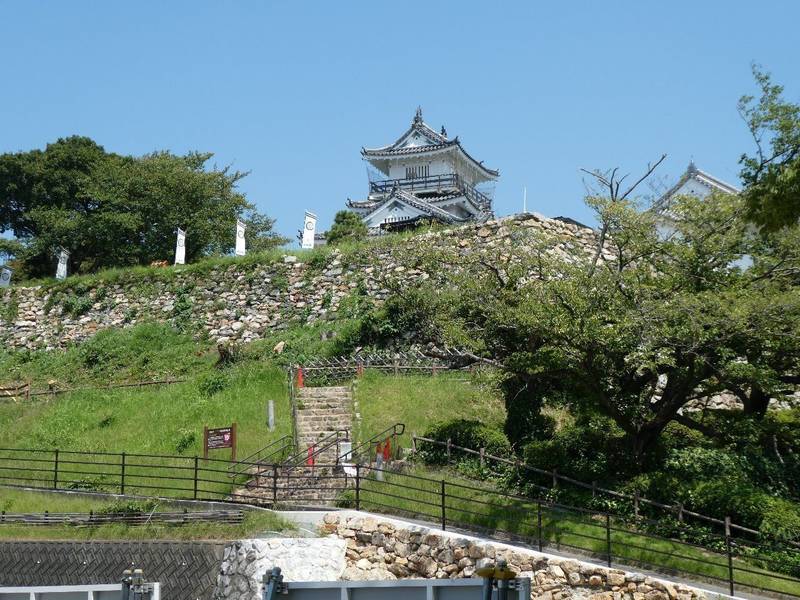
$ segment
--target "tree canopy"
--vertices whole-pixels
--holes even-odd
[[[272,231],[273,221],[258,212],[237,188],[238,183],[247,173],[206,167],[213,154],[194,152],[181,156],[163,151],[137,157],[109,153],[90,138],[74,136],[48,144],[45,150],[0,154],[0,231],[12,231],[18,241],[14,249],[17,266],[28,276],[52,275],[56,248],[63,247],[70,252],[70,271],[91,272],[102,268],[147,264],[155,260],[170,260],[174,251],[176,228],[187,230],[186,259],[190,261],[205,255],[230,253],[235,243],[235,221],[240,218],[247,223],[250,249],[262,249],[285,242]]]
[[[688,402],[725,390],[735,393],[755,419],[764,414],[769,399],[792,390],[800,367],[800,295],[795,285],[800,266],[800,234],[796,226],[764,237],[751,234],[741,197],[717,195],[701,200],[689,196],[676,200],[668,236],[658,215],[638,209],[632,201],[595,197],[587,199],[606,233],[600,262],[594,262],[595,253],[576,248],[569,256],[552,250],[559,241],[545,237],[512,240],[514,252],[502,247],[494,257],[463,255],[457,249],[432,252],[425,259],[447,276],[399,295],[390,305],[401,304],[419,332],[436,345],[467,347],[477,357],[501,368],[508,412],[507,433],[516,444],[535,437],[543,424],[540,411],[543,402],[566,403],[578,412],[599,412],[613,419],[626,434],[634,460],[641,463],[669,423],[677,421],[702,431],[703,426],[681,412]]]
[[[774,231],[782,227],[795,225],[800,219],[800,105],[783,100],[783,86],[772,83],[770,75],[755,66],[752,71],[762,94],[757,101],[753,96],[743,96],[739,103],[739,111],[746,123],[755,143],[756,151],[752,156],[744,154],[741,159],[742,169],[741,176],[745,184],[744,194],[746,199],[750,219],[766,231]]]
[[[341,210],[336,213],[333,224],[330,229],[326,234],[326,241],[328,244],[335,245],[343,241],[350,241],[361,240],[366,238],[368,232],[367,227],[362,218],[354,212],[346,210]]]

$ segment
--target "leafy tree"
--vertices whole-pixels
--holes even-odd
[[[796,224],[800,218],[800,105],[789,103],[782,98],[783,87],[772,82],[769,74],[754,65],[753,74],[762,94],[757,102],[753,96],[743,96],[739,103],[739,111],[746,123],[756,145],[756,152],[754,156],[743,155],[741,159],[742,169],[741,176],[745,184],[744,194],[747,202],[749,218],[765,231],[774,231],[782,227]]]
[[[367,237],[368,230],[366,225],[361,217],[355,213],[347,210],[341,210],[335,215],[333,224],[326,235],[326,240],[328,244],[335,245],[343,241],[353,241],[362,240]]]
[[[741,198],[729,196],[713,196],[704,200],[688,197],[677,200],[672,208],[674,232],[666,238],[658,233],[656,214],[639,211],[632,201],[598,197],[588,198],[607,234],[596,262],[597,251],[560,245],[558,238],[513,239],[514,254],[501,247],[496,256],[460,255],[456,249],[431,252],[425,259],[442,277],[410,295],[408,312],[437,320],[438,328],[420,322],[419,327],[433,344],[468,347],[476,359],[496,365],[507,374],[503,385],[509,415],[506,430],[512,442],[520,444],[547,427],[539,413],[543,401],[569,403],[577,413],[599,412],[611,418],[625,434],[634,463],[641,467],[667,426],[675,420],[713,436],[717,433],[679,412],[690,401],[737,386],[750,412],[763,415],[764,399],[791,390],[800,357],[800,297],[794,283],[800,264],[800,235],[796,227],[764,238],[750,235]],[[438,308],[435,312],[419,309],[423,297]],[[754,263],[742,270],[740,259],[747,254]]]
[[[186,257],[189,261],[206,255],[229,253],[235,243],[234,231],[236,219],[243,218],[250,226],[251,247],[261,249],[284,241],[271,231],[273,221],[260,215],[236,188],[246,173],[205,167],[212,154],[192,152],[183,157],[159,151],[139,158],[109,153],[89,138],[73,136],[48,145],[45,150],[0,155],[0,231],[11,230],[24,246],[16,255],[28,276],[52,274],[55,249],[61,246],[70,251],[70,270],[88,272],[107,267],[147,264],[154,260],[170,259],[174,250],[176,228],[187,230]]]

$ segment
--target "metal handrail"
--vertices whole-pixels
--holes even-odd
[[[299,451],[289,457],[283,462],[281,466],[290,468],[298,466],[310,458],[315,458],[328,449],[336,445],[341,441],[349,441],[349,431],[344,429],[334,431],[312,445],[313,450],[310,454],[307,449]],[[344,440],[339,437],[344,434]]]
[[[497,456],[451,443],[412,434],[412,446],[415,453],[417,449],[416,441],[418,441],[462,452],[478,457],[482,460],[489,460],[517,468],[521,468],[536,474],[552,478],[553,482],[553,487],[557,487],[556,481],[563,481],[592,492],[604,494],[633,502],[637,516],[640,504],[652,506],[672,514],[679,514],[681,519],[686,516],[717,525],[726,525],[731,528],[750,535],[763,536],[763,532],[748,527],[693,511],[685,508],[682,504],[668,505],[634,494],[628,494],[598,486],[596,482],[589,483],[575,479],[559,473],[555,470],[549,471],[535,467],[519,460],[514,460]],[[800,542],[790,541],[784,542],[796,548],[800,548]]]
[[[274,441],[243,459],[237,461],[230,464],[228,468],[230,476],[234,477],[243,473],[253,466],[263,464],[272,463],[276,462],[275,458],[283,453],[288,449],[293,448],[293,436],[289,435],[285,435]],[[264,454],[272,448],[272,452]],[[273,448],[280,444],[278,448]]]
[[[365,454],[371,458],[371,451],[372,445],[382,441],[389,433],[396,440],[397,436],[405,434],[405,423],[396,423],[389,427],[353,448],[348,452],[341,454],[337,459],[337,463],[341,463],[347,455],[351,458],[347,461],[351,463],[358,462]]]
[[[477,203],[482,209],[491,205],[491,199],[486,195],[464,181],[462,177],[457,174],[444,174],[442,175],[433,175],[424,177],[392,179],[370,182],[370,192],[384,193],[389,192],[396,187],[400,189],[419,190],[430,190],[435,189],[439,190],[444,187],[452,187],[462,192],[473,201]]]

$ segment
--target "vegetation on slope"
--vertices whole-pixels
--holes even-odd
[[[93,526],[59,525],[35,526],[13,523],[0,523],[0,539],[13,540],[28,540],[39,539],[100,540],[131,539],[150,540],[155,539],[186,540],[241,539],[267,533],[279,533],[284,536],[293,534],[293,526],[272,512],[261,510],[246,510],[243,522],[234,524],[193,522],[185,525],[152,524],[137,526],[120,524]],[[186,509],[191,511],[195,508],[161,501],[102,498],[79,494],[54,494],[21,490],[3,489],[0,493],[0,509],[6,513],[113,513],[127,513],[174,512]]]

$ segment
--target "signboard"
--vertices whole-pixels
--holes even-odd
[[[175,257],[175,264],[185,264],[185,239],[186,233],[182,229],[178,228],[177,233],[177,237]]]
[[[315,214],[305,211],[305,217],[304,226],[302,234],[302,240],[301,247],[304,249],[314,249],[314,244],[315,230],[317,218]]]
[[[0,268],[0,288],[5,287],[9,287],[11,279],[12,271],[10,268],[4,266]]]
[[[231,426],[219,428],[215,428],[209,429],[206,425],[204,428],[204,459],[208,459],[208,450],[231,448],[231,461],[236,461],[236,445],[237,439],[236,432],[237,426],[234,422]]]
[[[58,260],[58,264],[56,274],[56,279],[60,280],[64,280],[67,275],[67,264],[69,253],[66,249],[62,248],[59,251]]]
[[[236,233],[236,237],[235,256],[245,256],[246,252],[245,230],[246,226],[241,220],[237,220]]]

